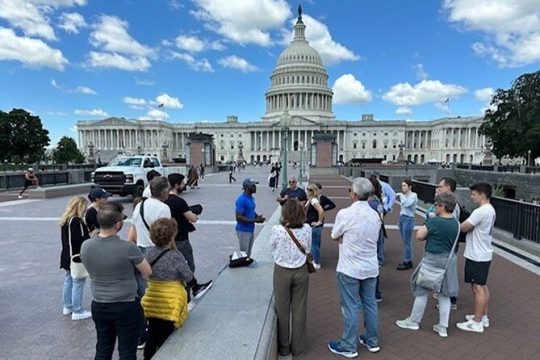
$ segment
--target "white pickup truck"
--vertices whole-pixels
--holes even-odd
[[[148,182],[146,176],[149,171],[154,170],[163,176],[167,176],[167,169],[163,167],[160,161],[157,157],[139,155],[141,156],[120,156],[112,160],[107,166],[98,168],[92,173],[92,181],[96,186],[100,186],[107,191],[122,196],[131,195],[134,197],[142,196],[143,191]]]

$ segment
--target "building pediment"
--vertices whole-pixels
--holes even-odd
[[[121,125],[130,126],[136,125],[136,122],[132,120],[128,120],[124,118],[108,118],[103,120],[97,121],[92,123],[92,125],[97,127],[102,126],[123,126]]]

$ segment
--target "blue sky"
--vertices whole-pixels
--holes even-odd
[[[55,144],[62,135],[77,137],[73,127],[78,120],[95,120],[113,116],[135,119],[154,119],[175,122],[225,121],[227,115],[237,115],[240,121],[259,121],[265,110],[264,94],[270,84],[269,78],[280,53],[290,41],[298,4],[302,4],[308,40],[321,54],[329,75],[329,85],[334,91],[334,112],[338,120],[359,120],[364,113],[372,113],[380,120],[428,120],[450,116],[480,115],[487,106],[495,88],[508,88],[518,75],[539,70],[540,60],[540,0],[474,0],[412,1],[322,0],[300,1],[266,0],[119,0],[111,1],[73,0],[0,0],[0,110],[9,111],[13,108],[24,108],[41,118]]]

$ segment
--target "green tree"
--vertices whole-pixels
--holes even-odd
[[[507,155],[511,157],[521,156],[527,159],[529,149],[531,153],[531,160],[540,156],[540,71],[522,75],[516,79],[509,90],[498,89],[492,98],[490,108],[485,113],[485,119],[479,130],[490,139],[493,145],[493,153],[499,158]]]
[[[70,137],[64,136],[59,141],[57,147],[53,151],[53,158],[56,163],[64,163],[66,164],[71,162],[79,164],[84,162],[85,158],[83,154],[78,150],[77,145],[74,139]]]
[[[10,162],[19,162],[32,163],[43,159],[45,152],[45,148],[50,144],[49,134],[48,130],[44,129],[39,116],[34,116],[22,109],[14,109],[8,113],[0,112],[0,153],[2,157]]]

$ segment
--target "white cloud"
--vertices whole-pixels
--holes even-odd
[[[77,93],[91,95],[96,95],[97,93],[92,89],[88,87],[84,86],[78,86],[76,89],[72,90],[72,92]]]
[[[476,90],[475,89],[474,95],[476,100],[489,103],[491,100],[494,93],[494,89],[490,87],[486,87],[488,88],[484,88]]]
[[[187,51],[191,53],[195,53],[200,52],[204,50],[216,50],[221,51],[225,49],[225,46],[221,42],[217,41],[210,41],[203,39],[198,38],[197,36],[191,35],[179,35],[175,40],[175,44],[179,49]],[[168,42],[163,45],[168,45]]]
[[[408,107],[404,106],[401,106],[396,109],[395,113],[399,115],[408,115],[412,114],[412,110]]]
[[[205,58],[200,60],[196,60],[192,55],[185,53],[172,52],[171,55],[173,59],[177,59],[182,61],[186,63],[191,69],[195,71],[210,72],[215,72],[211,65],[209,61]]]
[[[420,63],[416,64],[415,63],[412,67],[416,77],[418,81],[424,80],[428,78],[428,75],[424,68],[424,65]]]
[[[79,28],[83,28],[88,26],[84,18],[81,14],[77,13],[63,13],[60,17],[60,23],[59,27],[65,31],[69,33],[73,33],[75,34],[79,33]]]
[[[109,116],[109,114],[101,109],[86,110],[82,109],[77,109],[73,112],[77,115],[88,116],[105,117]]]
[[[143,79],[135,78],[135,82],[137,85],[144,86],[153,86],[155,82],[151,80],[147,79]]]
[[[0,60],[14,60],[19,61],[31,68],[49,67],[58,70],[63,70],[68,63],[68,61],[60,50],[49,47],[46,43],[39,39],[35,39],[24,37],[19,37],[10,29],[0,27]]]
[[[129,71],[146,71],[151,65],[149,59],[155,56],[155,51],[147,46],[141,44],[131,37],[128,32],[128,23],[114,16],[102,15],[98,23],[93,26],[94,30],[90,36],[90,43],[100,51],[91,51],[88,55],[88,65],[92,67],[111,67]]]
[[[139,110],[142,109],[146,108],[148,105],[148,103],[145,99],[141,98],[128,97],[124,97],[123,100],[124,103],[128,104],[130,108]]]
[[[461,86],[453,84],[444,84],[438,80],[424,80],[414,85],[414,86],[408,83],[399,83],[391,87],[391,89],[382,96],[383,100],[387,101],[395,105],[402,106],[414,106],[432,102],[433,103],[444,101],[447,98],[454,99],[467,92],[467,89]]]
[[[192,15],[205,22],[205,27],[235,42],[241,44],[256,44],[262,46],[270,46],[272,43],[270,31],[275,29],[279,29],[283,23],[291,14],[287,2],[283,0],[192,0],[198,8],[196,11],[191,11]]]
[[[253,65],[252,65],[247,61],[246,60],[235,55],[230,55],[232,56],[225,57],[218,60],[218,63],[224,67],[239,70],[243,72],[251,72],[256,71],[259,69]]]
[[[466,31],[480,31],[487,35],[486,41],[473,43],[472,48],[477,55],[491,57],[500,67],[514,67],[534,63],[540,60],[540,2],[536,0],[522,0],[518,1],[498,0],[444,0],[443,9],[447,14],[448,20],[459,25]]]
[[[166,112],[160,110],[154,109],[149,111],[148,111],[145,116],[142,116],[138,118],[141,120],[162,120],[160,121],[166,120],[170,117],[169,116]]]
[[[171,96],[165,93],[162,94],[156,97],[156,102],[160,105],[162,104],[164,108],[169,108],[182,109],[184,105],[182,104],[178,98],[174,97]]]
[[[55,79],[52,79],[51,82],[51,84],[54,88],[62,90],[61,89],[63,88],[59,85],[58,85]]]
[[[327,26],[308,15],[303,14],[302,19],[306,26],[305,36],[310,45],[318,51],[325,65],[334,65],[344,61],[355,61],[360,59],[360,56],[334,40],[333,39]],[[294,35],[294,31],[287,31],[282,41],[283,45],[288,46]],[[292,24],[296,23],[296,18],[290,22]]]
[[[370,92],[364,86],[364,85],[351,74],[344,74],[336,80],[332,88],[334,93],[333,100],[334,104],[351,104],[355,103],[358,104],[362,103],[366,103],[372,100],[372,96]]]

